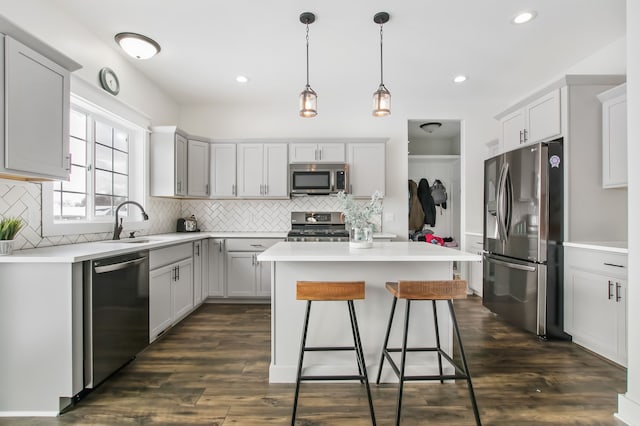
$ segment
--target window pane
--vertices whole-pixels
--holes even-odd
[[[108,170],[112,170],[112,157],[113,149],[97,144],[95,146],[95,167],[99,169]]]
[[[99,170],[95,170],[95,190],[96,194],[104,194],[109,195],[113,194],[112,185],[112,173]]]
[[[119,217],[123,217],[128,216],[128,210],[130,206],[130,204],[126,204],[120,208],[119,213],[118,212]],[[114,211],[122,202],[127,201],[127,198],[123,197],[115,197],[113,198],[114,206]]]
[[[62,215],[62,197],[61,192],[57,191],[53,191],[53,215],[55,220],[57,220],[61,219]]]
[[[113,204],[113,197],[105,195],[97,195],[95,198],[95,213],[94,211],[95,216],[115,216],[115,207]]]
[[[86,115],[78,111],[71,110],[70,115],[70,135],[77,138],[85,140],[87,139],[86,134]]]
[[[128,154],[118,151],[113,151],[113,171],[123,174],[128,174]]]
[[[114,148],[115,148],[121,151],[127,152],[130,150],[128,149],[129,141],[128,134],[117,129],[114,129]]]
[[[86,168],[72,165],[70,177],[70,182],[62,182],[62,190],[67,191],[85,193],[87,192],[86,183]]]
[[[118,196],[127,197],[128,195],[128,177],[125,175],[114,174],[114,180],[113,178],[114,186],[114,190],[113,194]]]
[[[95,121],[95,140],[96,142],[110,147],[113,146],[112,131],[112,127],[102,123]]]
[[[84,194],[62,193],[62,219],[82,219],[86,217],[86,195]]]
[[[70,141],[70,150],[72,157],[72,162],[73,164],[85,166],[86,164],[86,142],[82,140],[71,138]]]

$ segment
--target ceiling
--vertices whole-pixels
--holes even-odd
[[[305,26],[299,22],[299,14],[307,10],[316,14],[316,22],[310,25],[310,84],[318,93],[320,106],[324,96],[370,98],[379,83],[379,26],[373,23],[373,15],[380,11],[388,11],[392,17],[384,27],[384,81],[396,103],[407,97],[418,96],[452,102],[464,102],[490,97],[511,100],[546,83],[588,55],[625,35],[625,0],[406,0],[400,1],[364,0],[231,0],[112,0],[101,2],[81,0],[54,0],[63,9],[83,23],[102,40],[119,50],[112,37],[119,32],[139,32],[154,39],[163,47],[160,55],[145,61],[130,59],[131,63],[181,105],[257,102],[289,102],[303,90],[305,82]],[[518,26],[509,21],[515,14],[524,9],[536,9],[538,18],[527,24]],[[456,86],[451,79],[458,74],[470,76],[465,83]],[[239,73],[251,80],[243,86],[234,80]]]

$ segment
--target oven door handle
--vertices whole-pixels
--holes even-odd
[[[101,266],[95,266],[94,269],[96,274],[100,274],[129,268],[129,267],[140,264],[145,261],[146,257],[141,257],[139,258],[119,263]]]

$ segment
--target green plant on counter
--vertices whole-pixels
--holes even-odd
[[[0,240],[12,240],[24,225],[22,219],[15,217],[11,217],[7,218],[0,219]]]

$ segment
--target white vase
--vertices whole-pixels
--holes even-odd
[[[0,240],[0,255],[11,255],[13,251],[13,244],[14,240]]]
[[[349,247],[356,249],[362,249],[369,248],[373,247],[373,225],[366,225],[362,227],[351,227],[349,235]]]

